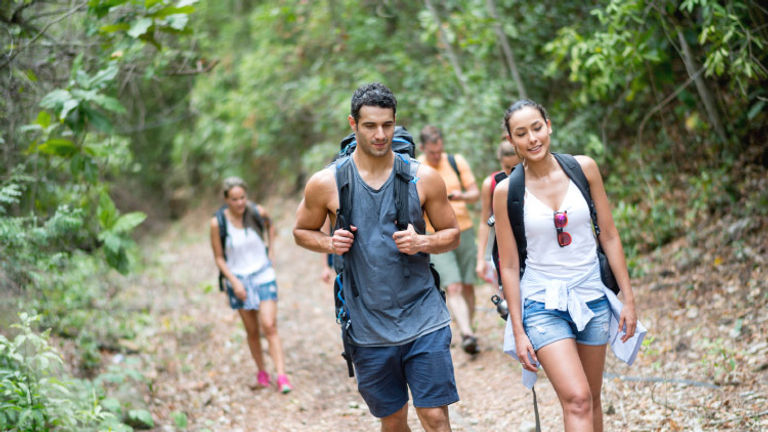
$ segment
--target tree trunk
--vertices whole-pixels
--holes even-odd
[[[728,142],[715,101],[706,85],[702,74],[697,74],[699,68],[693,56],[690,48],[684,36],[682,27],[677,29],[678,37],[681,47],[681,54],[688,76],[694,79],[695,86],[703,103],[709,119],[716,133],[724,146]]]
[[[518,88],[518,94],[520,98],[527,98],[527,93],[516,66],[512,50],[509,44],[500,22],[494,0],[486,0],[486,4],[492,19],[494,20],[493,26],[506,61],[508,69]]]
[[[444,47],[446,53],[453,68],[456,77],[460,84],[465,95],[469,95],[470,93],[467,84],[457,57],[454,52],[442,29],[442,25],[439,17],[438,12],[431,2],[430,0],[425,0],[425,4],[433,17],[434,20],[437,25],[439,41]]]

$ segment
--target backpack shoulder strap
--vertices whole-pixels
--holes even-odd
[[[339,207],[336,213],[336,220],[335,229],[349,229],[351,222],[352,193],[351,193],[353,174],[353,168],[350,156],[344,156],[339,158],[335,162],[335,174],[339,203]]]
[[[493,194],[498,183],[507,177],[507,174],[503,171],[499,171],[491,174],[490,192],[490,196],[491,214],[493,213]]]
[[[459,169],[457,164],[456,159],[454,154],[449,153],[448,152],[447,157],[449,164],[457,176],[460,184],[461,189],[464,190],[464,187]]]
[[[406,155],[395,152],[394,168],[396,176],[394,186],[394,199],[396,211],[396,223],[398,230],[405,230],[410,222],[409,207],[409,192],[408,194],[409,184],[413,178],[411,171],[411,159]]]
[[[248,208],[250,213],[250,217],[251,217],[256,227],[258,234],[264,239],[264,232],[266,225],[266,221],[259,211],[258,207],[255,203],[248,201]]]
[[[507,209],[510,222],[517,245],[520,269],[520,275],[523,275],[527,253],[527,241],[525,236],[524,217],[525,174],[522,164],[518,164],[513,170],[508,177],[508,186]]]
[[[218,224],[220,242],[224,259],[226,260],[226,247],[227,227],[227,223],[225,213],[227,206],[223,205],[215,212],[215,216]],[[220,291],[224,291],[224,277],[220,270],[218,279]]]
[[[227,223],[225,213],[227,206],[223,205],[215,212],[215,216],[217,220],[218,225],[220,242],[225,260],[226,258],[226,247],[227,227]]]
[[[593,226],[596,236],[599,236],[600,230],[597,221],[597,213],[594,203],[592,199],[588,181],[578,161],[572,155],[568,154],[553,153],[553,155],[566,174],[574,183],[580,191],[588,205]]]

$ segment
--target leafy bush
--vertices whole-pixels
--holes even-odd
[[[129,431],[129,427],[121,423],[115,415],[104,409],[100,402],[103,398],[103,390],[86,381],[72,379],[65,374],[61,357],[49,343],[48,339],[49,331],[37,334],[33,329],[33,323],[39,320],[38,316],[19,313],[20,323],[11,326],[20,332],[11,340],[0,334],[0,429],[13,432],[24,432],[56,430],[69,431],[98,430]]]

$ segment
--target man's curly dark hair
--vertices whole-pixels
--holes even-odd
[[[391,108],[395,115],[397,102],[395,96],[388,87],[378,82],[374,82],[359,87],[354,93],[351,100],[351,114],[356,123],[359,120],[360,110],[363,106],[375,106],[383,108]]]

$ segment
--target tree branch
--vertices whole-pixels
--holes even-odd
[[[494,20],[493,26],[507,63],[507,66],[518,88],[518,94],[520,98],[527,98],[527,94],[521,78],[517,69],[512,50],[501,25],[495,3],[493,0],[486,0],[486,4],[492,19]]]
[[[207,73],[211,71],[219,62],[219,60],[215,60],[209,63],[203,67],[203,60],[198,60],[194,69],[179,70],[168,73],[167,75],[172,76],[177,76],[194,75]]]
[[[20,47],[14,52],[8,55],[7,59],[0,65],[0,70],[4,69],[7,66],[23,51],[28,48],[38,40],[42,36],[43,36],[48,29],[55,24],[67,18],[86,6],[87,6],[87,3],[82,3],[61,16],[45,25],[31,40],[24,45]]]
[[[430,0],[425,0],[425,4],[433,17],[434,20],[437,25],[438,36],[440,43],[444,46],[446,53],[453,68],[456,77],[465,95],[469,95],[470,93],[467,84],[457,57],[454,52],[449,42],[442,29],[442,24],[440,20],[438,12]]]
[[[670,102],[687,87],[704,71],[704,67],[702,67],[697,71],[688,77],[689,78],[671,94],[655,106],[645,115],[638,128],[638,132],[637,133],[638,137],[637,141],[639,145],[642,140],[642,135],[645,124],[650,118],[654,114]]]

